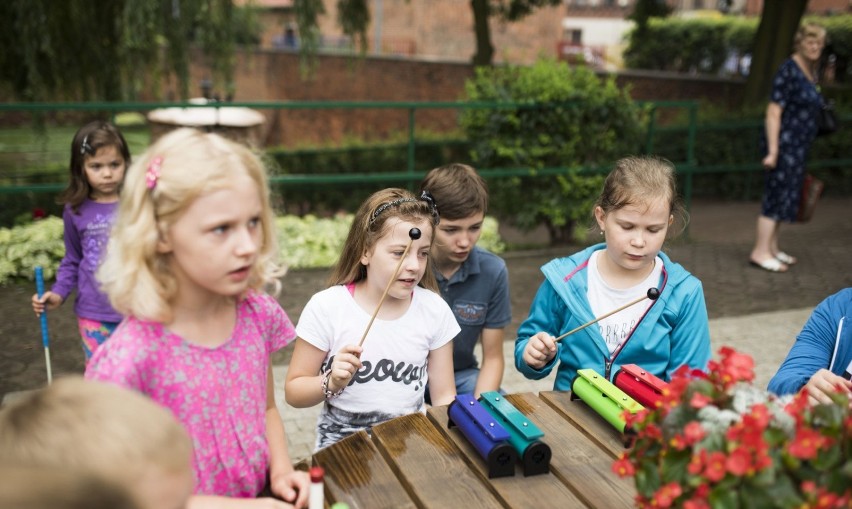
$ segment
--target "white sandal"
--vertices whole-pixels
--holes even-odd
[[[774,255],[775,259],[784,264],[788,265],[792,265],[796,263],[797,259],[790,255],[784,252],[779,251],[778,253]]]
[[[749,262],[752,266],[771,272],[779,273],[786,272],[788,267],[782,262],[776,258],[769,258],[761,262],[757,262],[753,260],[749,260]]]

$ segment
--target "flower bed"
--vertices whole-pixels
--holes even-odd
[[[636,433],[633,446],[613,464],[613,471],[624,477],[633,476],[637,492],[637,507],[700,509],[714,508],[852,508],[852,418],[849,395],[840,391],[832,397],[833,404],[810,405],[805,393],[780,398],[753,386],[753,358],[726,347],[719,350],[720,361],[711,361],[706,375],[680,370],[673,378],[659,407],[625,415],[628,424]]]

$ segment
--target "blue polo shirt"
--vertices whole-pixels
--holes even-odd
[[[462,331],[453,339],[453,358],[455,371],[476,367],[478,363],[473,351],[483,328],[503,328],[511,322],[511,310],[509,292],[508,273],[504,260],[498,256],[475,245],[468,258],[450,279],[445,278],[438,270],[434,271],[440,288],[441,294],[452,310]]]

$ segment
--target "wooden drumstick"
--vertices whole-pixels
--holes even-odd
[[[660,293],[657,288],[652,287],[648,289],[647,294],[628,303],[593,320],[571,330],[555,338],[554,341],[557,342],[570,335],[614,314],[640,302],[647,298],[654,301],[659,297]]]
[[[396,279],[398,273],[404,260],[408,253],[413,242],[421,237],[421,231],[417,228],[413,228],[409,230],[409,236],[410,238],[397,265],[395,270],[386,287],[375,310],[372,315],[364,332],[358,344],[358,347],[362,345],[389,291],[390,287]]]

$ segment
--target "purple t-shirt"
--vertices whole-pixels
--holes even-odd
[[[265,294],[251,292],[237,304],[236,324],[231,337],[216,349],[196,345],[171,332],[159,323],[139,320],[131,315],[122,322],[107,342],[96,350],[86,369],[85,378],[112,382],[139,391],[170,410],[185,427],[193,440],[196,493],[201,494],[240,497],[255,497],[264,487],[269,466],[269,450],[266,433],[267,373],[271,353],[289,344],[296,337],[293,324],[275,299]]]
[[[74,213],[70,205],[66,205],[63,213],[65,254],[58,269],[56,282],[51,291],[60,295],[65,301],[76,287],[77,296],[74,306],[74,312],[79,317],[106,322],[120,322],[123,316],[113,309],[106,295],[100,290],[100,286],[94,276],[106,250],[110,231],[119,202],[100,203],[86,199],[79,207],[79,213]]]

